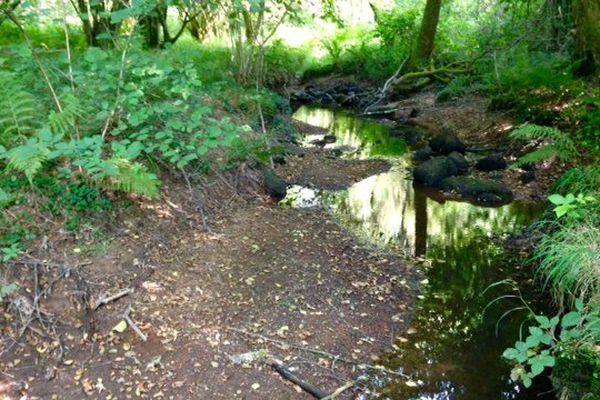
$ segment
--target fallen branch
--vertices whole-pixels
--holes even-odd
[[[443,75],[452,75],[465,73],[468,71],[465,69],[455,69],[448,67],[441,67],[441,68],[419,71],[409,72],[397,78],[392,82],[391,86],[395,88],[402,84],[424,78],[428,78],[443,79]]]
[[[273,358],[269,363],[272,368],[277,372],[285,379],[293,383],[301,388],[305,391],[310,394],[317,399],[323,399],[329,397],[327,393],[317,388],[309,383],[302,380],[293,374],[290,370],[285,367],[281,361]]]
[[[147,342],[147,337],[130,317],[131,309],[131,305],[129,305],[127,309],[122,315],[122,317],[140,338],[143,342]]]
[[[394,74],[384,83],[384,85],[380,91],[377,100],[366,107],[363,113],[365,115],[371,115],[367,113],[369,113],[371,108],[379,104],[386,96],[391,84],[395,81],[405,65],[408,60],[408,57],[406,57]]]
[[[260,339],[274,344],[279,347],[285,350],[291,348],[315,354],[326,357],[334,361],[340,361],[344,363],[358,366],[359,368],[384,372],[393,375],[402,377],[408,379],[412,377],[402,373],[388,369],[382,366],[378,366],[367,364],[362,362],[341,357],[341,356],[321,350],[288,343],[262,335],[235,328],[231,327],[225,329]]]
[[[329,395],[319,400],[332,400],[336,398],[345,391],[355,386],[359,383],[368,379],[364,376],[359,376],[356,380],[347,382],[347,383],[337,389]]]
[[[100,306],[104,305],[121,298],[132,293],[133,293],[133,289],[129,288],[127,288],[111,296],[107,297],[105,293],[101,294],[97,300],[95,302],[93,310],[97,310]]]

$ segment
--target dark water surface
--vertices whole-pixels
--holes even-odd
[[[364,120],[347,113],[320,108],[301,107],[295,114],[295,119],[329,129],[336,137],[336,142],[327,146],[344,149],[347,157],[386,157],[393,165],[391,171],[372,176],[343,191],[321,193],[317,196],[347,228],[370,242],[387,248],[427,259],[423,266],[422,292],[417,303],[410,329],[398,337],[393,352],[383,355],[383,365],[410,375],[412,380],[377,380],[361,398],[384,398],[404,400],[441,400],[552,399],[549,383],[543,379],[539,380],[536,387],[526,390],[510,381],[510,368],[501,358],[502,351],[515,342],[525,315],[518,312],[511,313],[498,324],[500,317],[519,303],[506,301],[495,303],[483,312],[487,304],[496,297],[511,293],[509,286],[500,286],[484,292],[490,284],[509,278],[518,281],[524,293],[531,289],[531,271],[521,266],[523,260],[519,256],[506,253],[500,245],[506,234],[515,233],[540,217],[547,205],[541,203],[514,202],[500,207],[485,207],[467,202],[445,201],[436,191],[422,187],[414,187],[410,177],[411,156],[410,147],[398,134],[390,135],[390,128],[372,121]],[[306,141],[318,139],[317,134]]]

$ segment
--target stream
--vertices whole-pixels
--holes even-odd
[[[342,156],[362,159],[383,157],[393,165],[389,171],[368,177],[345,190],[316,192],[308,188],[292,187],[288,193],[289,201],[300,207],[321,204],[328,209],[343,226],[368,243],[424,261],[418,264],[423,276],[410,328],[405,332],[399,332],[391,352],[382,355],[380,362],[388,368],[410,375],[411,381],[374,378],[360,399],[381,398],[407,400],[437,400],[554,399],[549,379],[538,379],[533,387],[527,390],[510,380],[510,366],[501,359],[502,351],[517,339],[525,314],[516,311],[505,316],[506,312],[519,305],[517,301],[499,301],[486,308],[493,299],[512,292],[508,286],[496,286],[486,292],[489,285],[508,278],[517,281],[525,294],[533,296],[532,273],[523,264],[522,256],[508,253],[501,248],[502,239],[511,233],[515,233],[540,217],[547,206],[543,203],[514,202],[496,207],[446,200],[436,191],[414,185],[411,179],[412,148],[403,138],[392,134],[388,126],[341,111],[303,106],[293,115],[296,120],[327,129],[336,139],[326,147],[341,149]],[[306,143],[321,138],[311,134]]]

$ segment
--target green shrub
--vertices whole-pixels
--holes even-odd
[[[597,89],[595,93],[589,96],[585,96],[579,112],[577,115],[577,119],[581,127],[577,135],[577,138],[581,144],[597,155],[600,155],[600,90]]]
[[[556,362],[552,374],[553,385],[558,389],[560,399],[566,399],[596,400],[600,398],[600,354],[596,346],[574,342],[569,342],[559,346],[557,353]]]
[[[600,193],[600,165],[591,165],[587,166],[583,166],[570,169],[561,177],[554,187],[555,191],[562,191],[572,193],[583,193],[596,194]]]
[[[35,23],[37,24],[28,24],[26,27],[27,33],[35,47],[43,49],[63,49],[65,46],[65,36],[64,29],[61,25]],[[13,24],[8,22],[0,25],[0,46],[14,45],[16,43],[24,43],[25,41],[19,29]],[[85,38],[80,28],[74,27],[69,30],[70,45],[72,49],[83,49],[85,46]]]
[[[561,54],[530,52],[525,48],[521,48],[515,54],[507,53],[496,67],[497,73],[487,75],[487,79],[489,90],[492,95],[491,107],[493,110],[516,109],[518,118],[523,121],[527,121],[542,125],[552,125],[560,121],[562,105],[582,93],[583,89],[582,82],[574,78],[571,72],[571,63],[568,57]]]

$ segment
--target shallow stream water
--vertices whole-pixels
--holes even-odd
[[[505,313],[519,304],[512,301],[500,301],[485,309],[490,301],[512,291],[508,286],[498,286],[486,291],[489,285],[505,279],[516,280],[526,294],[531,286],[531,272],[525,268],[521,257],[504,251],[500,244],[507,234],[516,233],[540,217],[546,208],[546,204],[517,202],[497,207],[486,207],[466,202],[446,201],[436,191],[414,185],[410,178],[411,146],[399,135],[392,135],[388,126],[343,112],[304,106],[293,115],[297,120],[328,129],[337,139],[327,146],[343,150],[343,157],[365,158],[384,157],[393,165],[390,171],[371,176],[343,191],[317,193],[301,188],[293,188],[299,205],[310,206],[320,202],[348,229],[370,243],[425,260],[420,267],[423,272],[422,288],[408,332],[398,332],[393,351],[382,356],[383,364],[388,368],[400,371],[411,376],[411,381],[375,379],[362,398],[382,398],[406,400],[442,400],[549,399],[554,398],[547,380],[539,379],[534,387],[526,390],[510,380],[510,366],[501,359],[502,351],[516,340],[525,315],[516,311],[501,319]],[[320,137],[305,138],[307,143]]]

